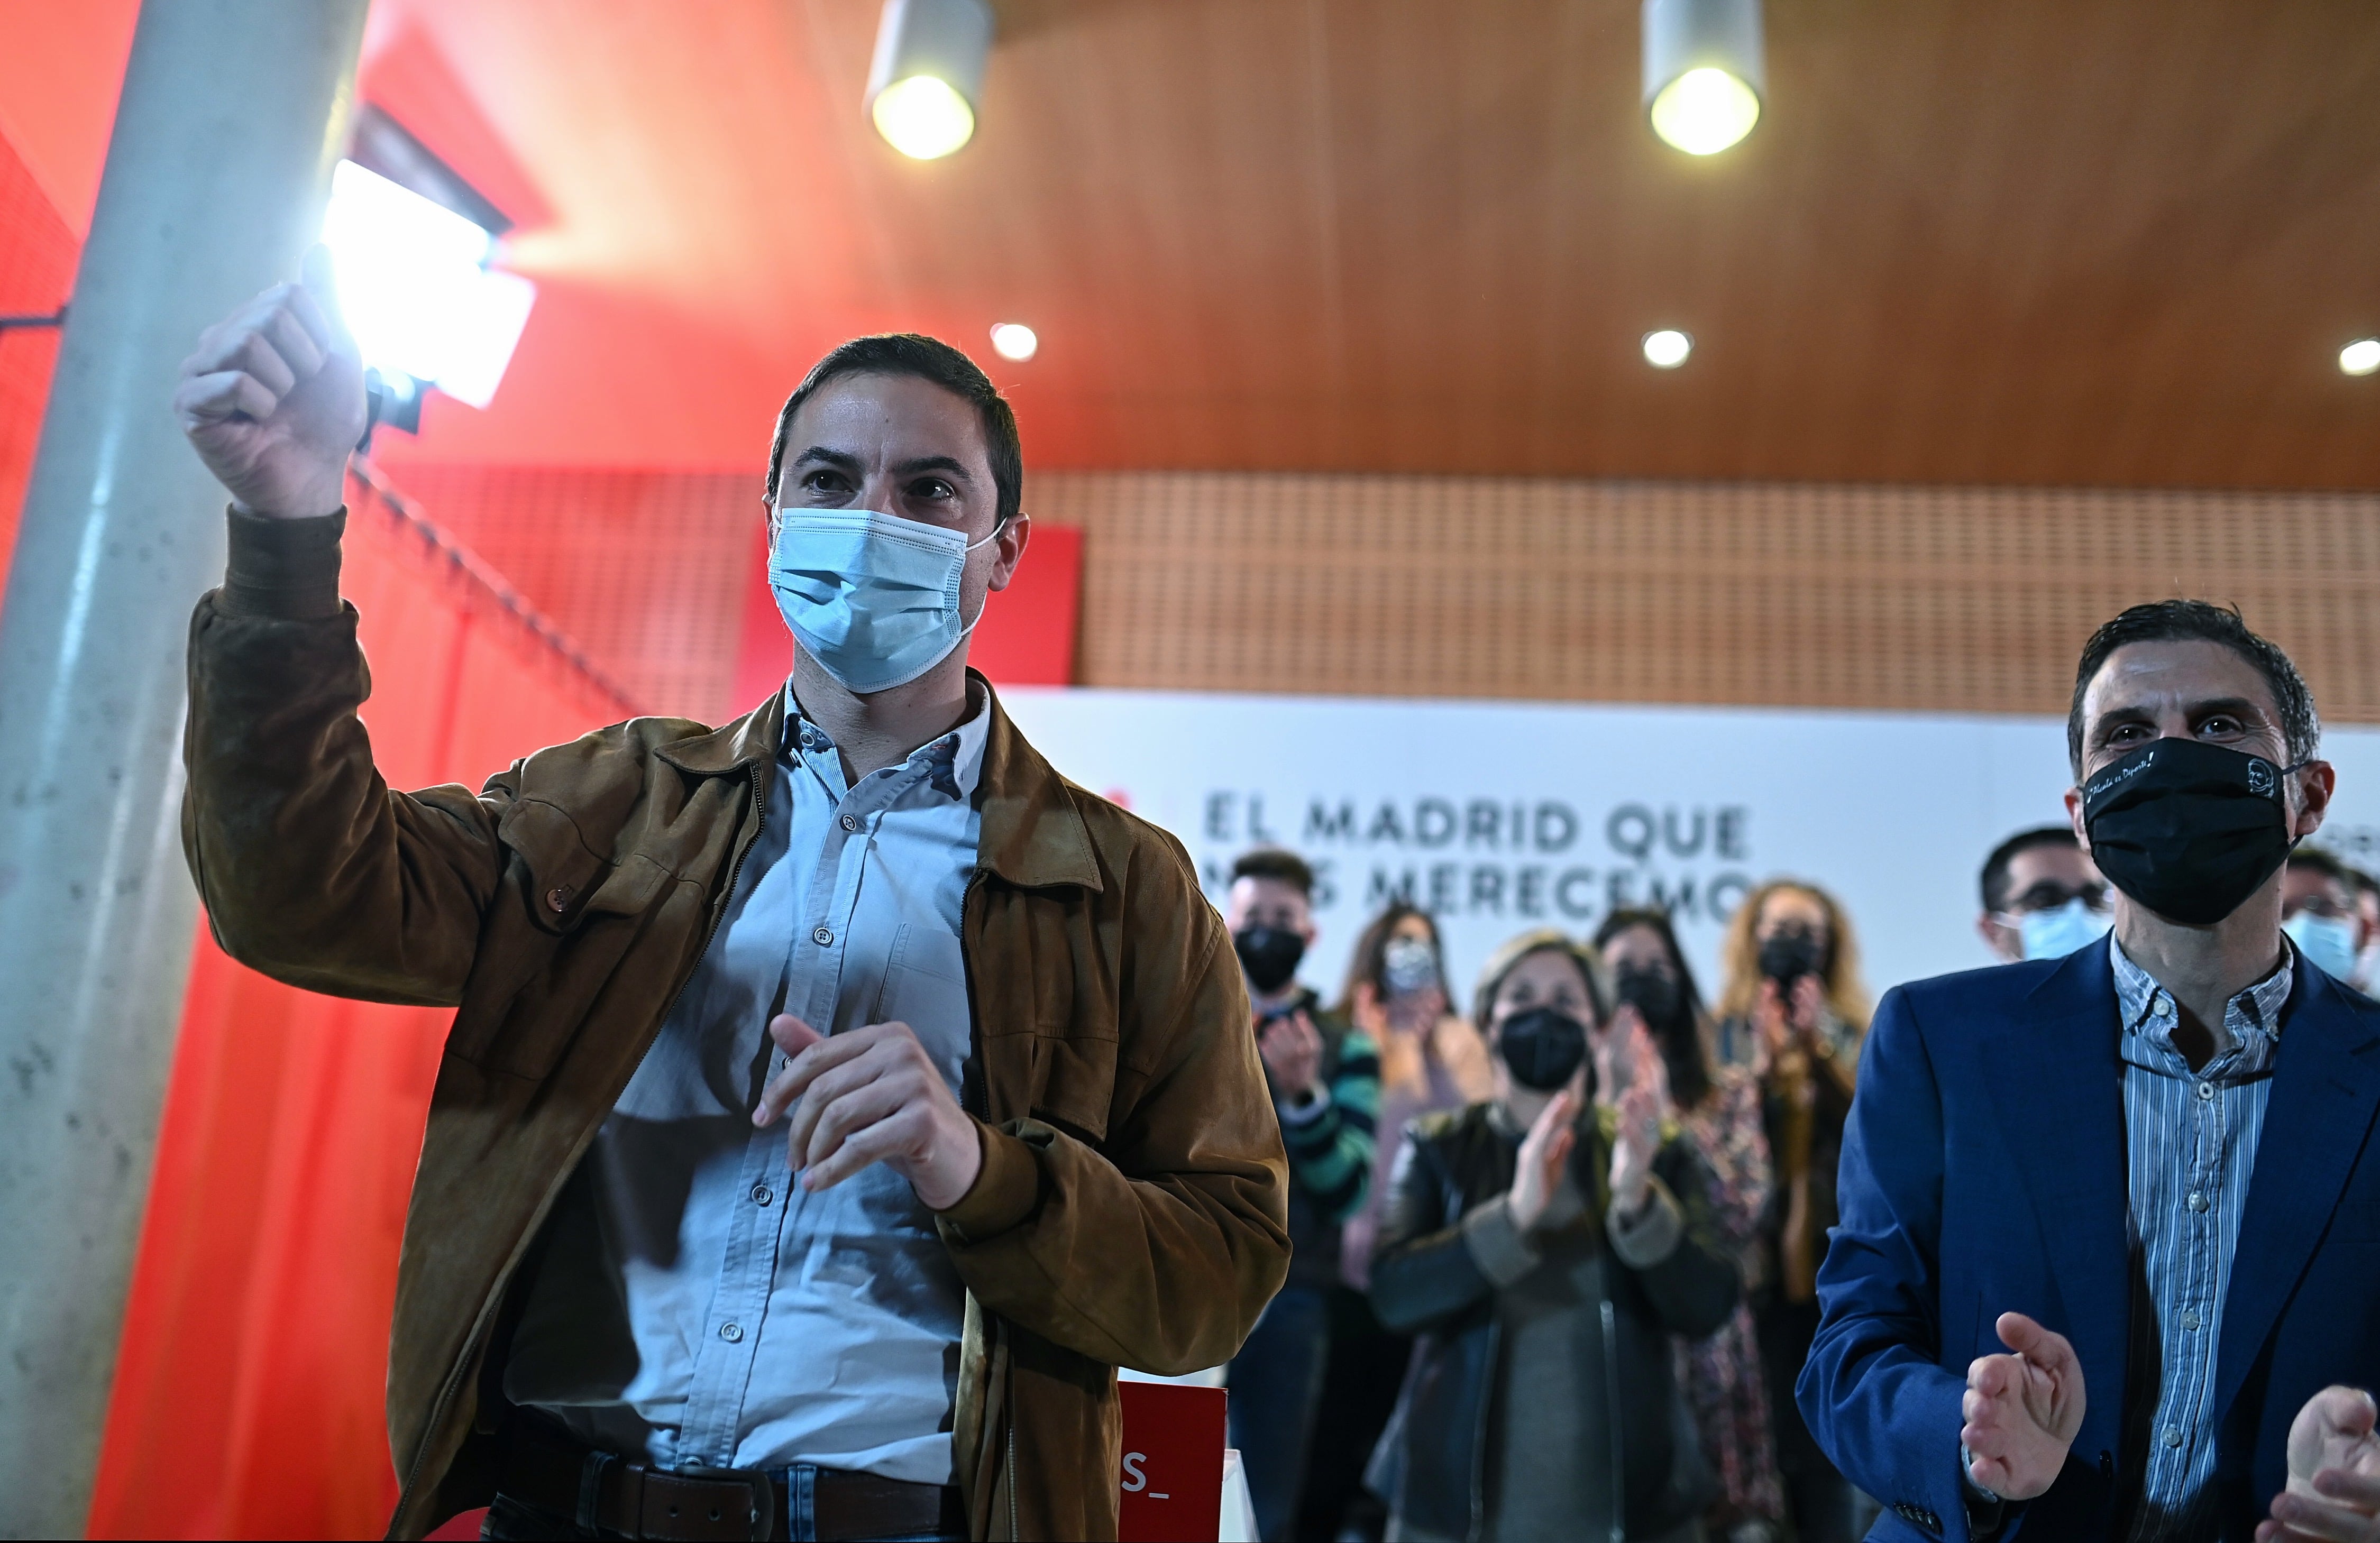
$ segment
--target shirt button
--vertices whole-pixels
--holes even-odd
[[[2203,1192],[2195,1190],[2188,1193],[2185,1203],[2190,1210],[2196,1212],[2204,1212],[2208,1208],[2208,1202]]]
[[[829,928],[821,926],[815,929],[812,935],[815,942],[821,946],[831,946],[834,940],[834,935]]]
[[[2202,1081],[2196,1085],[2196,1094],[2201,1101],[2211,1100],[2215,1095],[2215,1089],[2212,1083]]]
[[[2201,1317],[2193,1310],[2185,1310],[2182,1314],[2180,1319],[2182,1327],[2187,1330],[2194,1332],[2202,1327]]]
[[[772,1194],[766,1185],[756,1185],[750,1189],[750,1197],[756,1205],[766,1207],[771,1202]],[[2193,1321],[2190,1326],[2195,1328]]]
[[[566,885],[559,885],[551,889],[545,897],[550,908],[558,913],[566,909],[573,893],[571,887]]]
[[[739,1343],[743,1337],[743,1330],[737,1323],[728,1322],[722,1325],[719,1330],[719,1336],[727,1343]],[[2179,1440],[2178,1432],[2168,1432],[2168,1445],[2178,1444]]]
[[[846,832],[855,832],[858,831],[860,823],[856,817],[849,814],[845,814],[841,817],[840,824]]]
[[[2178,1428],[2170,1426],[2165,1428],[2162,1438],[2164,1445],[2169,1449],[2179,1449],[2182,1444],[2182,1434]]]

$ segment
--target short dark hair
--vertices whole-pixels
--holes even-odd
[[[1998,912],[2006,905],[2010,868],[2017,856],[2028,851],[2054,845],[2076,850],[2081,845],[2070,826],[2045,826],[2013,834],[1995,847],[1987,857],[1980,873],[1980,889],[1983,910],[1987,914]]]
[[[2071,771],[2079,783],[2082,773],[2083,706],[2086,690],[2109,657],[2120,648],[2139,642],[2204,640],[2228,648],[2258,671],[2271,690],[2280,718],[2288,758],[2293,764],[2312,759],[2319,745],[2320,724],[2312,696],[2300,673],[2283,650],[2248,628],[2239,610],[2202,601],[2176,599],[2132,606],[2100,626],[2086,643],[2080,659],[2070,708],[2068,736]]]
[[[816,362],[782,407],[771,445],[764,495],[771,511],[777,507],[781,476],[792,421],[802,404],[835,379],[856,374],[904,376],[924,380],[965,399],[977,409],[997,495],[997,524],[1004,523],[1021,509],[1023,470],[1020,436],[1012,407],[985,373],[963,351],[936,338],[916,334],[891,334],[856,337],[839,346]]]
[[[2287,859],[2287,867],[2311,869],[2341,884],[2352,893],[2370,882],[2333,853],[2322,847],[2301,844],[2292,850]]]
[[[1269,880],[1289,883],[1310,901],[1317,878],[1310,865],[1295,853],[1278,847],[1259,847],[1243,854],[1233,863],[1230,879],[1235,883],[1242,879]]]

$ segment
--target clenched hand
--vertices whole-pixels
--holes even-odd
[[[2298,1543],[2317,1538],[2340,1543],[2380,1543],[2380,1432],[2375,1432],[2375,1406],[2371,1393],[2335,1385],[2314,1395],[2293,1420],[2287,1445],[2289,1477],[2286,1488],[2272,1503],[2271,1519],[2259,1525],[2256,1543]]]
[[[793,1108],[787,1134],[789,1160],[806,1191],[822,1191],[880,1160],[906,1179],[929,1209],[946,1210],[966,1196],[981,1168],[982,1152],[978,1123],[962,1110],[909,1026],[896,1022],[874,1024],[827,1039],[793,1014],[781,1014],[770,1023],[770,1035],[790,1061],[771,1076],[751,1118],[763,1129]]]
[[[303,283],[277,285],[201,335],[197,349],[183,361],[172,405],[187,436],[210,471],[225,486],[242,513],[276,518],[298,518],[333,514],[345,504],[344,480],[347,456],[366,428],[366,397],[359,358],[337,314],[327,250],[318,246],[307,254]]]

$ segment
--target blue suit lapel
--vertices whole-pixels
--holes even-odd
[[[2118,1040],[2119,1027],[2107,946],[2103,941],[2070,955],[2026,1001],[2027,1013],[1985,1049],[1986,1075],[2068,1320],[2047,1326],[2064,1331],[2076,1347],[2090,1393],[2085,1430],[2076,1445],[2114,1446],[2125,1381],[2130,1304],[2127,1177]]]
[[[2338,988],[2319,971],[2301,965],[2296,999],[2285,1014],[2273,1084],[2240,1224],[2218,1351],[2215,1409],[2219,1419],[2227,1414],[2325,1231],[2380,1104],[2380,1035],[2341,998]]]

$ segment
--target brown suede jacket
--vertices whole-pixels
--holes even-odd
[[[528,756],[474,795],[458,784],[399,794],[379,777],[358,711],[370,690],[353,611],[336,593],[343,515],[282,523],[234,516],[227,582],[198,603],[190,640],[184,842],[217,941],[242,963],[303,989],[376,1001],[457,1006],[433,1096],[406,1228],[392,1342],[387,1415],[403,1491],[389,1535],[412,1538],[492,1494],[512,1290],[553,1202],[630,1077],[725,910],[735,869],[756,835],[783,719],[782,697],[717,730],[678,719],[637,719]],[[965,1104],[985,1127],[982,1175],[939,1227],[968,1294],[954,1428],[955,1465],[978,1538],[1115,1537],[1120,1433],[1115,1366],[1174,1374],[1226,1361],[1286,1272],[1285,1160],[1232,949],[1179,843],[1064,781],[1026,744],[995,701],[980,781],[981,839],[961,929],[974,1023]]]

